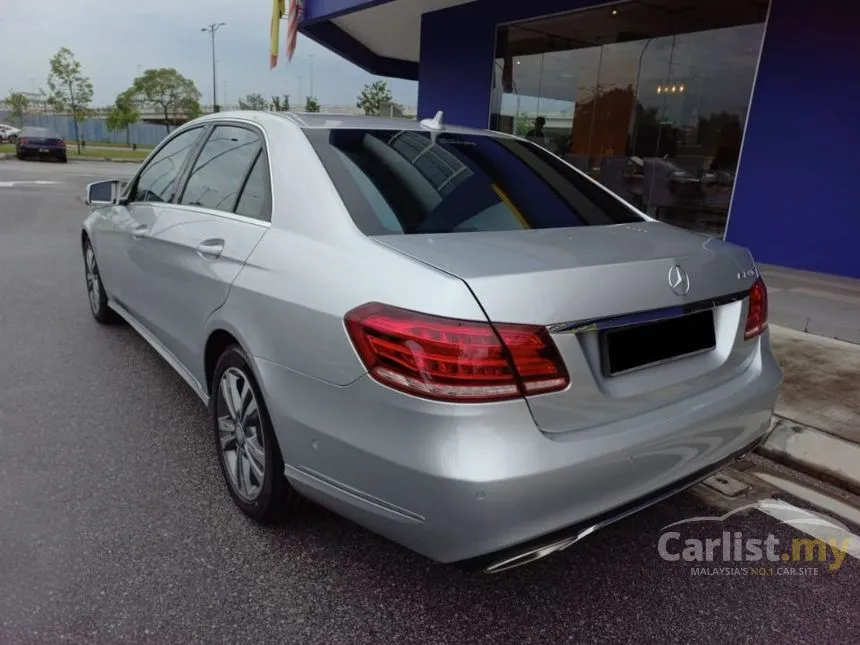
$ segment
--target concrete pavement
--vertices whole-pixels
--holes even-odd
[[[761,264],[760,271],[768,287],[771,323],[776,325],[855,343],[860,343],[860,280],[796,270]]]
[[[860,345],[772,325],[770,332],[774,352],[785,373],[785,380],[775,412],[777,418],[773,433],[760,452],[772,458],[833,482],[849,490],[860,493]]]

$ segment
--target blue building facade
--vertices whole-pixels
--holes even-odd
[[[608,177],[616,177],[618,192],[664,220],[717,234],[750,248],[759,262],[860,278],[860,254],[855,248],[860,232],[860,215],[851,180],[860,150],[860,91],[854,80],[860,59],[860,43],[855,28],[860,22],[860,7],[838,0],[821,0],[814,4],[792,0],[659,0],[650,3],[577,0],[307,0],[302,32],[372,73],[419,81],[419,117],[444,110],[449,123],[533,134],[540,116],[546,129],[540,141],[615,190]],[[666,191],[653,188],[666,176]]]

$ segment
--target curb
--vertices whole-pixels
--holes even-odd
[[[143,162],[145,158],[138,159],[120,158],[96,157],[72,157],[71,161],[85,161],[102,162],[125,163],[133,163],[138,164]]]
[[[757,452],[775,461],[856,494],[860,494],[860,446],[813,428],[774,415],[771,425],[771,430],[765,442],[758,448]]]

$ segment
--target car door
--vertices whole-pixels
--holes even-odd
[[[179,180],[187,163],[206,132],[205,127],[194,127],[177,133],[165,140],[126,187],[119,204],[112,206],[109,214],[97,231],[96,250],[103,280],[110,297],[145,325],[147,309],[141,297],[147,263],[142,241],[153,227],[165,204],[170,202],[180,184]]]
[[[230,287],[250,254],[269,226],[271,197],[267,156],[262,132],[255,125],[233,122],[215,124],[184,177],[184,185],[171,204],[159,204],[157,214],[143,241],[144,253],[139,267],[145,274],[145,286],[142,294],[147,326],[199,382],[203,383],[203,330],[208,317],[225,302]]]

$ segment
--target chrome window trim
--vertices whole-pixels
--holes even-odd
[[[172,203],[170,205],[171,209],[178,209],[196,212],[206,213],[205,214],[222,218],[256,225],[262,228],[271,228],[271,221],[264,220],[245,216],[234,213],[209,208],[201,206],[188,205],[184,204]]]

